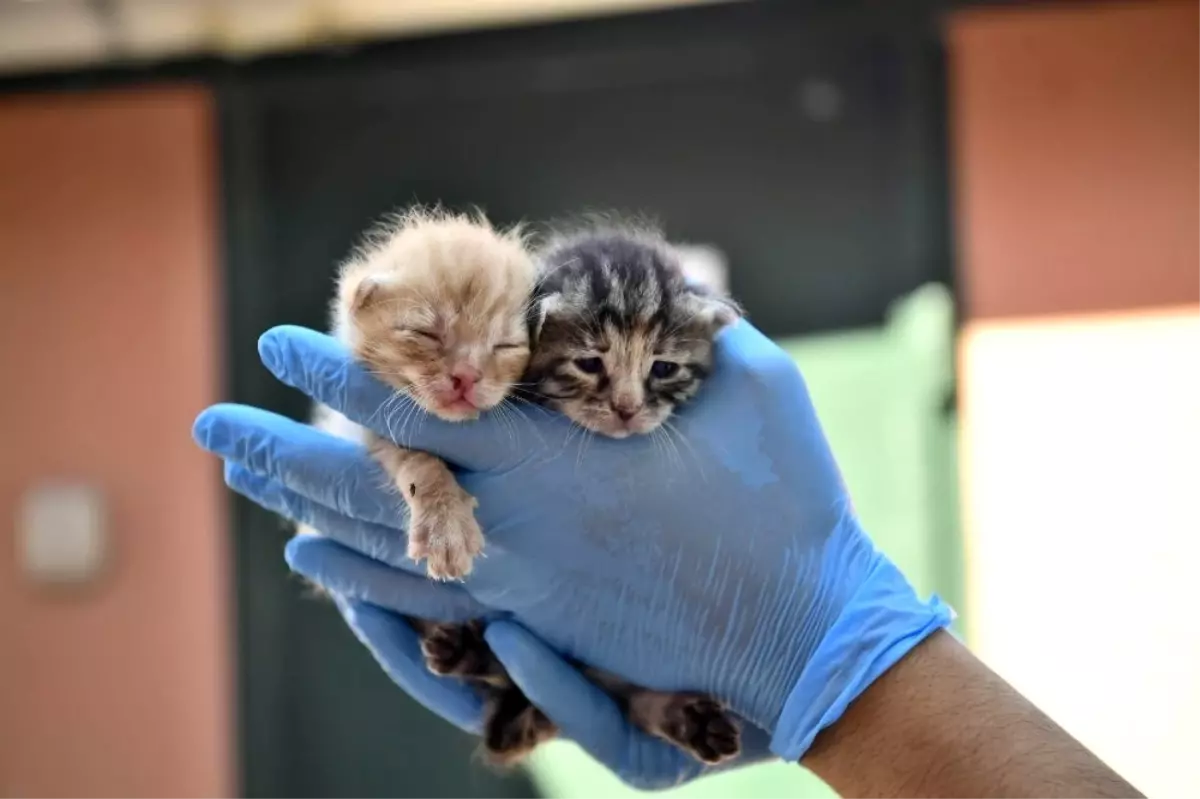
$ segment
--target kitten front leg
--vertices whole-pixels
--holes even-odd
[[[508,688],[513,686],[511,679],[484,639],[484,624],[477,620],[461,624],[442,623],[413,618],[408,618],[409,622],[418,633],[426,665],[430,671],[441,676],[452,676],[479,685],[486,685],[497,688]]]
[[[542,742],[557,736],[557,728],[544,713],[535,707],[512,681],[507,672],[485,641],[483,622],[475,620],[462,624],[439,623],[410,617],[409,622],[419,634],[426,665],[435,674],[455,677],[475,686],[484,700],[484,737],[482,751],[487,761],[493,765],[510,766],[522,760]]]
[[[371,434],[368,441],[369,451],[387,472],[404,498],[410,510],[407,555],[416,562],[427,559],[427,573],[435,579],[462,579],[471,571],[474,558],[482,551],[484,544],[482,532],[473,514],[478,501],[459,486],[446,464],[439,459],[427,453],[400,448],[388,440]]]
[[[523,760],[541,743],[555,737],[558,733],[558,728],[543,712],[533,705],[519,688],[513,685],[507,688],[486,687],[483,753],[489,763],[501,766],[511,766]]]
[[[741,752],[740,729],[722,705],[711,697],[701,693],[656,691],[633,685],[613,675],[589,668],[584,670],[587,676],[607,691],[623,708],[629,721],[643,731],[667,741],[708,765],[715,765],[737,756]]]

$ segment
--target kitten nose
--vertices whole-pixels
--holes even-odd
[[[452,387],[457,394],[470,400],[473,395],[475,386],[482,374],[477,370],[471,367],[460,366],[453,369],[450,376]]]
[[[638,409],[634,405],[627,403],[622,403],[618,404],[614,403],[612,407],[614,412],[623,422],[627,422],[633,418],[636,414]]]

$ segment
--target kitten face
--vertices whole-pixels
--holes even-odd
[[[618,231],[586,235],[552,247],[543,255],[542,274],[537,291],[536,343],[526,378],[544,401],[587,429],[616,438],[652,432],[664,422],[676,408],[694,395],[711,368],[713,339],[720,329],[738,319],[739,311],[732,302],[687,285],[674,254],[661,239],[643,234]]]
[[[449,215],[410,214],[344,267],[335,312],[339,332],[362,361],[381,379],[410,396],[425,410],[451,422],[471,419],[502,401],[525,370],[530,352],[526,313],[536,269],[518,234],[496,232],[484,221]]]

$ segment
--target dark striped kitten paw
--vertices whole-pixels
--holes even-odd
[[[532,704],[518,688],[512,688],[496,690],[489,699],[485,713],[484,756],[492,764],[502,766],[514,765],[523,759],[541,743],[556,736],[558,732],[556,725],[541,711]]]

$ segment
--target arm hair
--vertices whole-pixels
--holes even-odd
[[[843,797],[1078,797],[1107,798],[1142,797],[1140,793],[982,663],[948,632],[939,631],[917,647],[869,687],[834,725],[820,733],[801,761]]]

